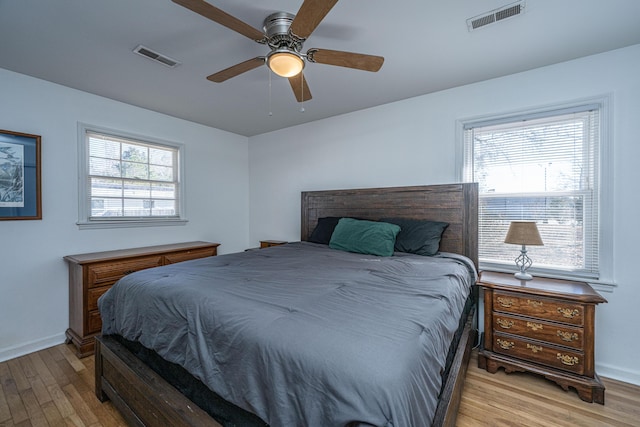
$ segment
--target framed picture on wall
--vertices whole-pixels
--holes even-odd
[[[3,130],[0,130],[0,220],[42,220],[41,195],[41,136]]]

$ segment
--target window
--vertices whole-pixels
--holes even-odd
[[[598,279],[600,274],[600,214],[601,202],[600,163],[602,103],[593,103],[573,106],[547,111],[463,123],[464,155],[463,180],[479,182],[479,249],[480,261],[484,269],[513,269],[519,248],[503,243],[510,223],[514,220],[531,220],[537,223],[544,245],[526,247],[534,263],[532,270],[550,275]]]
[[[80,212],[79,226],[108,227],[167,224],[184,222],[182,215],[181,161],[181,145],[154,141],[148,138],[135,137],[118,132],[80,125],[81,165]]]

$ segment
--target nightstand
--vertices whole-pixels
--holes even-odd
[[[271,240],[261,240],[260,243],[260,248],[265,248],[282,245],[288,243],[287,241]]]
[[[478,366],[494,374],[500,366],[508,373],[516,371],[530,372],[539,374],[561,386],[566,391],[570,386],[576,389],[580,398],[585,401],[603,404],[605,387],[595,371],[594,362],[594,325],[596,304],[608,302],[587,283],[536,277],[529,281],[518,280],[512,274],[483,272],[477,284],[484,290],[484,340],[478,356]]]

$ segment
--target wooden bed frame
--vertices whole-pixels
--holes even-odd
[[[397,217],[444,221],[450,224],[443,235],[440,250],[466,255],[478,266],[477,184],[452,184],[444,185],[302,192],[301,240],[307,241],[319,218],[329,216],[346,216],[375,220],[386,217]],[[170,385],[162,378],[115,340],[108,337],[96,337],[95,364],[95,393],[100,401],[111,400],[131,426],[221,426],[214,419]],[[475,338],[473,325],[474,309],[468,315],[447,379],[444,384],[432,426],[454,426],[471,351]]]

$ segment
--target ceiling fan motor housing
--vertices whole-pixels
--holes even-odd
[[[263,29],[267,37],[267,43],[273,51],[285,48],[300,53],[305,39],[300,38],[293,34],[289,30],[291,25],[295,17],[295,15],[285,12],[277,12],[268,16],[264,21],[264,25]]]
[[[264,23],[263,29],[266,35],[270,38],[276,35],[287,35],[292,22],[295,16],[292,14],[285,12],[277,12],[270,15],[265,18]]]

